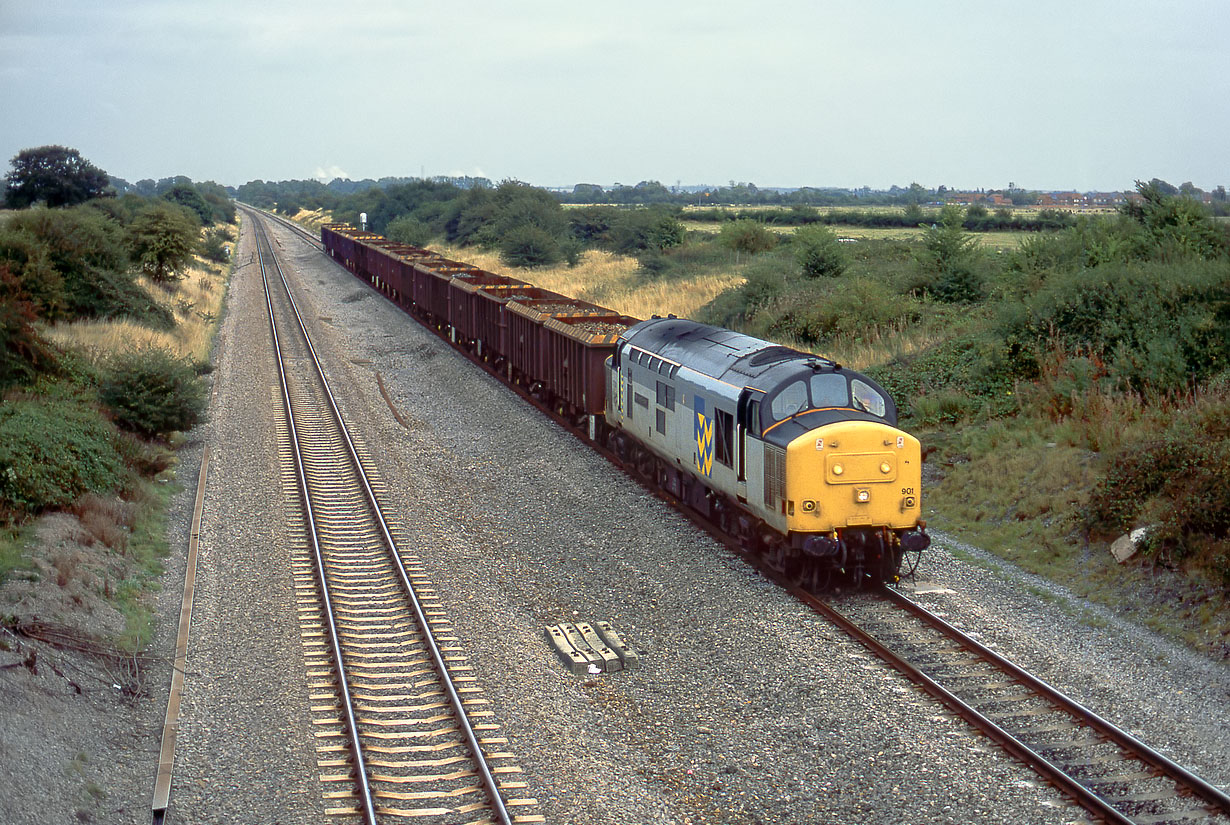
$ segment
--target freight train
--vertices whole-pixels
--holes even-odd
[[[641,320],[340,224],[325,224],[320,235],[326,254],[507,383],[520,389],[618,458],[644,481],[684,505],[805,587],[860,586],[897,581],[907,558],[910,571],[930,542],[921,515],[921,451],[918,439],[898,429],[895,401],[874,380],[832,361],[735,332],[672,316]]]

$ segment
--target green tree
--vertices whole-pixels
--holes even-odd
[[[176,280],[177,271],[189,263],[197,246],[199,227],[192,213],[182,207],[163,201],[154,201],[134,218],[128,229],[127,239],[133,258],[138,261],[143,271],[156,281],[165,282]]]
[[[410,215],[403,215],[389,222],[384,233],[388,239],[418,247],[424,247],[429,243],[434,235],[431,226]]]
[[[941,210],[939,220],[924,232],[923,241],[924,250],[920,257],[920,264],[934,272],[941,272],[949,268],[955,263],[972,255],[978,242],[976,238],[966,233],[963,228],[964,218],[962,210],[954,205],[946,205]]]
[[[925,231],[922,248],[916,258],[921,274],[917,287],[943,301],[950,302],[971,302],[980,300],[983,296],[983,280],[977,264],[977,238],[964,232],[964,214],[962,209],[954,205],[947,205],[942,208],[938,222]]]
[[[1227,252],[1227,241],[1225,232],[1221,230],[1202,205],[1192,198],[1176,196],[1155,179],[1149,183],[1137,182],[1138,200],[1126,202],[1120,212],[1144,228],[1154,243],[1157,257],[1164,259],[1187,255],[1193,255],[1207,259],[1218,258]]]
[[[620,210],[612,213],[609,235],[609,245],[612,251],[622,254],[634,255],[647,250],[661,251],[681,245],[685,235],[684,228],[671,211],[663,207],[652,207],[644,209]]]
[[[558,240],[547,231],[536,226],[526,224],[514,228],[505,234],[500,243],[501,260],[510,265],[524,267],[546,266],[557,263],[564,257]]]
[[[903,198],[906,203],[920,204],[931,199],[930,193],[926,189],[916,182],[912,182]]]
[[[202,225],[207,225],[213,222],[214,218],[213,210],[211,206],[192,184],[177,183],[162,194],[162,198],[191,210],[195,213]]]
[[[105,195],[110,180],[106,173],[83,158],[77,150],[56,145],[21,150],[11,161],[12,168],[5,178],[5,201],[8,207],[20,209],[41,202],[51,207],[69,206]]]
[[[846,269],[848,265],[846,254],[836,236],[828,227],[817,224],[813,224],[799,229],[794,233],[793,242],[796,260],[805,276],[811,278],[840,276]]]

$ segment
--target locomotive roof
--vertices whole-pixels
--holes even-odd
[[[871,378],[851,370],[846,370],[831,360],[721,328],[679,318],[656,318],[633,325],[621,335],[621,341],[739,388],[751,388],[762,391],[770,400],[781,389],[817,373],[841,373],[851,380],[857,378],[880,393],[886,405],[881,417],[857,408],[814,409],[775,424],[766,435],[767,439],[784,447],[795,437],[816,427],[838,420],[886,421],[895,426],[897,418],[896,406],[891,397]]]
[[[839,369],[838,365],[827,359],[729,330],[680,318],[655,318],[630,327],[621,337],[635,346],[687,366],[711,377],[739,386],[753,385],[766,390],[783,379],[796,375],[802,367],[814,364],[822,368]]]

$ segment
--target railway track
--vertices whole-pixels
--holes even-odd
[[[1088,709],[895,590],[886,588],[878,593],[825,600],[806,593],[798,594],[816,610],[946,705],[951,710],[1088,810],[1094,821],[1126,825],[1156,825],[1160,823],[1230,823],[1230,797]]]
[[[520,772],[453,634],[443,607],[418,557],[399,549],[379,506],[379,485],[365,468],[365,454],[346,428],[284,276],[262,218],[249,211],[258,235],[258,252],[287,417],[284,436],[284,483],[301,496],[302,510],[295,519],[299,540],[291,552],[326,812],[366,823],[412,820],[439,823],[526,823],[543,821],[533,811],[537,801],[520,795],[526,786],[515,778]]]
[[[659,489],[653,480],[593,440],[586,430],[538,399],[525,387],[508,385],[513,391],[634,477],[709,533],[920,686],[1084,808],[1093,822],[1140,825],[1201,822],[1211,825],[1230,825],[1230,797],[1222,792],[901,595],[891,589],[830,602],[784,579],[782,575],[680,502]],[[472,352],[456,351],[502,381],[504,377]],[[448,342],[445,331],[432,330]]]

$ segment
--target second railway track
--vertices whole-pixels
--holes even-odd
[[[398,548],[378,505],[378,487],[364,467],[362,451],[345,427],[260,216],[248,213],[257,228],[259,260],[265,282],[271,332],[281,371],[281,397],[287,408],[284,479],[302,498],[297,545],[292,555],[324,798],[328,813],[369,823],[410,820],[443,823],[538,822],[534,800],[523,796],[524,784],[516,779],[520,770],[493,722],[481,690],[451,632],[445,611],[417,557]]]

